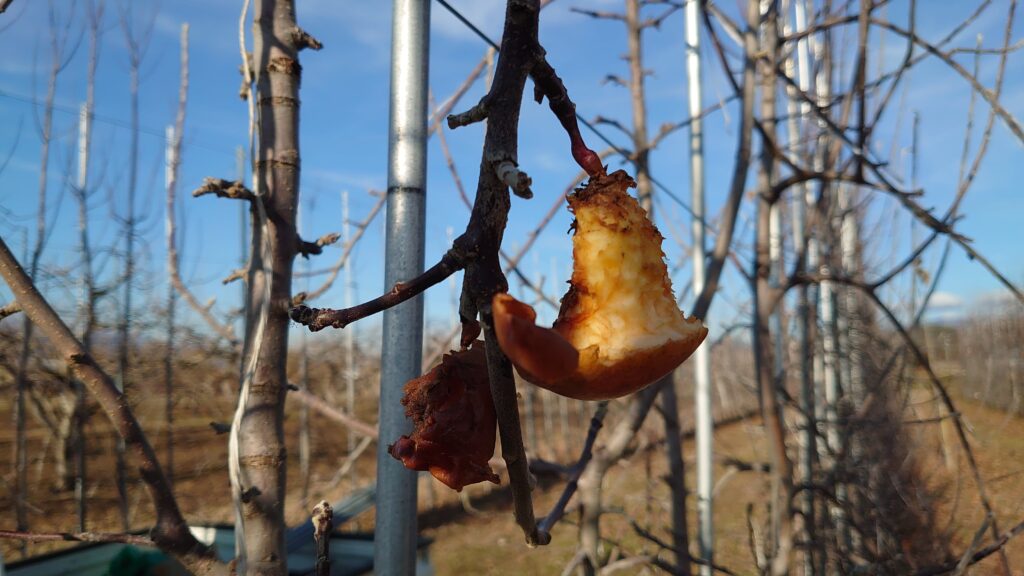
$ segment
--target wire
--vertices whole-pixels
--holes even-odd
[[[97,114],[93,111],[92,116],[93,121],[128,130],[133,130],[132,126],[128,122],[113,117]],[[45,105],[35,98],[2,90],[0,90],[0,97],[6,98],[40,107]],[[163,130],[139,126],[139,132],[169,142]],[[54,110],[77,116],[81,112],[73,107],[62,105],[55,102],[52,106]],[[225,150],[197,143],[190,142],[189,147],[227,154]],[[229,154],[234,155],[234,151]]]
[[[438,0],[436,1],[449,11],[452,15],[466,26],[485,42],[497,51],[501,51],[499,45],[496,43],[475,25],[445,0]]]
[[[446,0],[436,0],[444,8],[491,47],[500,52],[500,47],[479,28],[455,8]],[[666,186],[654,177],[649,175],[651,182],[661,191],[677,204],[694,219],[703,223],[708,232],[717,234],[716,230],[703,219],[697,216],[689,204],[684,201]],[[580,122],[617,153],[636,167],[638,163],[633,159],[621,148],[613,142],[595,126],[577,112],[575,117]]]

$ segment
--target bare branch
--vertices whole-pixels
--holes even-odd
[[[298,246],[297,253],[308,260],[310,255],[317,255],[322,254],[323,247],[335,244],[340,238],[340,233],[329,233],[320,237],[314,242],[310,242],[303,240],[300,236],[298,239]]]
[[[503,160],[498,163],[495,169],[499,179],[513,191],[517,196],[525,199],[529,199],[533,197],[533,192],[530,188],[532,180],[526,173],[520,170],[515,163],[509,160]]]
[[[909,39],[932,55],[940,59],[968,82],[974,91],[978,92],[1004,122],[1010,130],[1020,141],[1024,144],[1024,129],[1019,122],[998,100],[998,96],[979,82],[977,78],[964,67],[953,59],[951,55],[940,50],[934,45],[924,40],[913,31],[904,29],[888,21],[877,18],[871,18],[871,23],[889,30]],[[1016,3],[1012,3],[1008,23],[1008,27],[1013,21],[1013,7]]]
[[[593,123],[596,125],[604,124],[615,128],[631,139],[634,139],[633,131],[625,127],[620,121],[599,115],[594,118]]]
[[[242,280],[244,281],[248,272],[247,268],[240,268],[234,270],[226,277],[221,281],[223,286],[231,283],[237,280]]]
[[[602,80],[602,84],[614,84],[621,87],[628,87],[628,82],[620,76],[613,74],[607,74]]]
[[[617,20],[624,21],[626,17],[624,14],[616,12],[592,10],[579,8],[571,6],[570,11],[576,13],[598,19]]]
[[[471,71],[463,82],[452,94],[445,102],[444,105],[434,111],[430,125],[428,137],[436,132],[440,132],[441,126],[441,120],[449,115],[451,111],[463,96],[481,75],[492,53],[492,49],[488,49],[485,55]]]
[[[326,292],[333,284],[342,268],[347,266],[352,252],[354,248],[363,236],[370,224],[383,207],[386,201],[386,197],[381,195],[376,203],[364,219],[356,225],[356,232],[353,237],[346,242],[344,246],[343,252],[335,264],[330,270],[330,274],[319,287],[307,293],[305,300],[308,301],[317,298]]]
[[[450,129],[454,129],[465,126],[485,120],[488,116],[488,105],[486,95],[478,103],[468,110],[462,113],[449,115],[447,117],[447,124]]]
[[[421,293],[430,287],[442,281],[464,267],[466,263],[466,256],[457,246],[446,253],[439,262],[419,276],[406,282],[398,282],[386,293],[372,300],[347,309],[311,308],[304,306],[298,306],[291,310],[290,315],[292,320],[308,327],[311,331],[315,332],[327,327],[342,328],[355,321],[378,313],[403,302]]]
[[[252,191],[245,187],[244,183],[217,178],[208,177],[204,179],[203,185],[191,193],[194,198],[208,194],[213,194],[218,197],[250,201],[254,201],[256,197]]]
[[[328,418],[363,436],[376,440],[378,437],[378,431],[375,426],[363,422],[351,415],[336,409],[326,402],[303,388],[299,388],[291,395],[319,413]]]
[[[298,50],[309,49],[317,51],[321,50],[323,46],[321,42],[301,28],[296,26],[293,32],[293,39]]]
[[[575,108],[561,79],[545,59],[543,50],[538,47],[536,54],[536,59],[530,71],[530,75],[535,85],[534,98],[539,104],[545,96],[548,100],[549,107],[559,121],[570,138],[572,156],[580,166],[591,176],[604,173],[604,168],[597,154],[586,145],[579,130]]]
[[[15,300],[1,307],[0,308],[0,320],[17,313],[21,311],[21,305]]]
[[[149,537],[132,534],[96,532],[64,533],[42,533],[0,530],[0,539],[8,539],[35,542],[57,542],[61,541],[74,542],[105,543],[120,543],[148,547],[155,547],[156,543]]]
[[[51,341],[58,349],[76,377],[84,383],[103,408],[114,427],[134,454],[143,481],[148,489],[157,514],[157,519],[152,534],[153,541],[162,549],[173,555],[192,571],[201,574],[227,574],[226,566],[218,562],[212,551],[198,542],[189,530],[154,451],[131,409],[111,378],[101,369],[37,289],[0,237],[0,273],[23,308],[26,315]]]
[[[1002,551],[1008,542],[1024,532],[1024,520],[1016,525],[1007,532],[1003,534],[995,541],[989,545],[971,554],[967,566],[973,565],[997,552]],[[956,569],[958,563],[951,563],[938,567],[928,568],[915,572],[912,576],[936,576],[951,572]]]
[[[576,463],[569,471],[568,481],[559,499],[551,510],[538,524],[538,531],[542,534],[550,534],[552,528],[562,517],[569,502],[577,489],[579,480],[590,461],[593,455],[594,444],[603,425],[603,421],[607,414],[608,401],[599,402],[591,421],[581,454]]]
[[[330,567],[330,554],[329,550],[330,538],[333,528],[333,509],[327,501],[322,501],[313,508],[312,520],[314,527],[314,537],[316,549],[314,575],[319,576],[329,576],[331,572]]]

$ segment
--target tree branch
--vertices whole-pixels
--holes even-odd
[[[252,201],[256,200],[256,196],[252,191],[245,187],[243,183],[236,181],[231,181],[219,178],[206,177],[199,188],[192,192],[192,197],[198,197],[209,194],[213,194],[221,198],[225,198]]]
[[[464,267],[468,257],[456,246],[445,254],[439,262],[419,276],[406,282],[398,282],[386,293],[374,299],[350,308],[343,309],[315,308],[300,306],[293,308],[290,313],[291,319],[315,332],[327,327],[342,328],[355,321],[376,314],[403,302],[421,293],[430,287],[442,281]]]
[[[593,455],[594,444],[601,429],[608,410],[608,401],[598,402],[597,408],[591,420],[584,446],[576,463],[570,468],[568,480],[559,499],[548,514],[538,523],[538,533],[549,535],[552,528],[562,517],[568,504],[578,487],[579,480],[590,461]]]
[[[376,425],[367,424],[353,416],[336,409],[325,401],[302,388],[298,388],[292,392],[291,396],[302,402],[322,415],[363,436],[376,440],[378,437],[378,430]]]
[[[7,317],[17,313],[21,311],[21,306],[17,300],[10,302],[0,308],[0,321]]]
[[[120,543],[146,547],[156,547],[156,543],[149,537],[140,535],[120,533],[91,532],[69,533],[42,533],[0,530],[0,539],[8,539],[35,542],[57,542],[61,541],[74,542],[105,543]]]
[[[353,250],[362,237],[369,226],[383,207],[386,201],[386,196],[381,195],[376,203],[364,219],[364,220],[356,225],[356,233],[343,245],[343,252],[333,267],[329,270],[330,274],[318,288],[307,293],[305,300],[309,301],[319,297],[327,291],[333,284],[342,268],[347,266]]]
[[[340,233],[329,233],[320,237],[314,242],[305,241],[300,237],[298,237],[298,244],[297,253],[308,260],[310,255],[319,255],[323,252],[322,248],[326,246],[332,245],[340,239]]]
[[[26,315],[54,344],[78,379],[83,382],[102,407],[118,433],[135,456],[141,477],[147,488],[158,515],[152,533],[153,541],[163,550],[172,555],[197,574],[227,574],[226,566],[218,562],[212,550],[198,542],[189,530],[154,451],[127,402],[112,380],[97,364],[37,289],[0,237],[0,273],[21,305]]]
[[[314,576],[330,576],[330,554],[329,550],[330,538],[333,528],[333,510],[329,503],[325,500],[316,505],[313,510],[312,519],[314,527],[314,537],[316,550]]]

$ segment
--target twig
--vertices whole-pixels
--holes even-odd
[[[953,576],[962,576],[967,568],[974,552],[981,542],[992,520],[992,516],[986,515],[982,524],[976,531],[971,542],[965,550],[953,573]]]
[[[453,129],[466,126],[486,119],[488,115],[488,110],[486,97],[468,110],[462,113],[454,114],[447,116],[447,123],[449,128]]]
[[[248,271],[246,268],[239,268],[234,270],[226,277],[221,281],[223,286],[231,283],[237,280],[242,280],[244,281],[247,275]]]
[[[569,469],[568,480],[559,499],[551,510],[538,524],[538,532],[542,534],[549,534],[554,525],[561,519],[569,502],[576,491],[580,477],[592,458],[594,445],[598,435],[603,426],[603,421],[607,414],[608,402],[603,401],[599,403],[591,420],[584,446],[576,463]]]
[[[576,13],[598,19],[617,20],[625,20],[626,16],[623,14],[618,12],[602,11],[578,8],[579,7],[571,7],[569,11]]]
[[[388,292],[370,301],[346,309],[312,308],[299,305],[290,311],[291,320],[308,327],[313,333],[327,327],[342,328],[355,321],[376,314],[403,302],[419,294],[465,267],[466,257],[457,246],[448,251],[439,262],[419,276],[407,282],[396,283]]]
[[[0,530],[0,539],[8,539],[35,542],[56,542],[60,541],[100,543],[120,543],[148,547],[156,547],[156,543],[150,537],[133,534],[96,532],[64,533],[42,533]]]
[[[315,568],[314,572],[315,576],[330,576],[330,553],[329,548],[331,531],[333,531],[333,509],[325,499],[315,506],[313,511],[312,520],[314,527],[314,538],[316,547]]]
[[[530,187],[532,183],[532,179],[524,172],[520,170],[514,162],[507,160],[503,160],[496,165],[495,170],[500,180],[512,190],[514,194],[525,199],[529,199],[533,197],[533,192]]]
[[[882,301],[872,284],[842,276],[829,276],[829,280],[857,288],[868,297],[883,314],[899,334],[905,345],[912,353],[920,366],[924,369],[933,387],[949,413],[959,415],[960,413],[944,384],[934,371],[928,358],[914,340],[907,329],[894,313],[891,308]],[[987,515],[991,517],[990,527],[995,537],[999,532],[994,509],[988,495],[985,482],[961,417],[953,417],[952,419],[959,443],[965,454],[971,474],[976,486],[981,504]]]
[[[178,108],[174,131],[173,152],[174,164],[170,172],[171,176],[167,186],[166,231],[167,237],[167,269],[170,282],[174,289],[214,332],[227,340],[232,348],[239,348],[239,342],[233,326],[216,318],[212,312],[212,304],[203,306],[181,277],[176,235],[176,219],[175,210],[181,151],[184,137],[186,104],[189,82],[187,40],[183,40]],[[248,194],[250,198],[255,197],[240,183],[227,181],[219,179],[207,178],[199,189],[193,192],[193,197],[211,193],[241,198]],[[216,190],[224,190],[220,194]]]
[[[432,135],[436,132],[441,133],[441,119],[446,118],[462,97],[476,81],[482,73],[489,60],[491,51],[489,48],[484,56],[469,74],[463,82],[449,97],[442,106],[434,111],[429,130],[428,137]]]
[[[1004,122],[1017,139],[1024,143],[1024,129],[1019,122],[998,100],[998,96],[981,84],[976,77],[949,55],[941,51],[934,45],[921,38],[914,31],[904,29],[888,21],[878,18],[871,18],[871,24],[887,29],[910,40],[930,54],[940,59],[968,82],[974,91],[978,92],[986,101],[989,105]],[[1012,8],[1006,26],[1012,26],[1013,18]],[[1016,4],[1011,3],[1011,8]]]
[[[331,245],[337,242],[340,238],[340,233],[329,233],[320,237],[314,242],[305,241],[300,236],[298,239],[298,254],[307,259],[311,255],[317,255],[322,254],[323,247]]]
[[[292,32],[297,50],[310,49],[317,51],[321,50],[323,48],[323,44],[317,39],[299,27],[297,25]]]
[[[10,302],[0,308],[0,320],[17,313],[21,311],[21,306],[16,300],[11,302]]]
[[[257,197],[252,191],[245,187],[243,183],[236,181],[231,181],[219,178],[206,177],[199,188],[192,192],[192,197],[197,197],[209,194],[213,194],[222,198],[236,199],[250,201],[254,201]]]
[[[297,399],[326,417],[361,435],[374,439],[378,439],[378,431],[375,426],[365,423],[353,416],[336,409],[323,400],[304,389],[300,388],[296,390],[291,394]]]
[[[330,270],[330,274],[319,287],[307,293],[305,300],[309,301],[319,297],[327,291],[334,283],[340,271],[343,267],[347,266],[354,248],[363,236],[366,230],[380,212],[386,201],[386,196],[381,195],[376,203],[364,219],[356,225],[356,233],[343,245],[343,252],[334,265]]]
[[[332,489],[346,476],[347,476],[356,463],[358,459],[375,439],[370,436],[364,436],[351,452],[347,455],[345,459],[334,476],[328,484],[328,490]]]
[[[756,51],[756,40],[753,32],[748,31],[745,37],[748,47],[745,59],[743,84],[737,87],[741,113],[736,155],[729,195],[723,208],[721,219],[723,225],[716,239],[714,249],[709,263],[706,282],[703,290],[697,299],[692,314],[701,319],[706,315],[717,293],[719,281],[727,258],[731,251],[736,221],[742,200],[750,162],[753,123],[754,83],[754,67],[753,58]],[[626,408],[626,417],[617,423],[601,453],[600,464],[606,467],[623,457],[633,439],[645,420],[661,387],[655,384],[634,395]],[[710,28],[711,23],[705,10],[705,26]],[[720,52],[720,59],[725,60],[725,54]]]
[[[543,49],[537,52],[537,58],[529,73],[535,84],[535,101],[541,104],[543,97],[548,97],[549,107],[561,124],[569,137],[573,159],[591,176],[604,173],[604,168],[599,156],[586,145],[579,130],[575,108],[561,79],[543,56]]]
[[[673,550],[673,546],[664,541],[654,534],[640,526],[634,519],[630,519],[630,524],[636,534],[662,548],[668,550]],[[737,573],[726,567],[713,563],[709,563],[706,559],[696,557],[692,556],[688,556],[690,561],[696,564],[704,566],[710,566],[714,571],[719,572],[728,576],[736,576]],[[676,573],[673,569],[670,573]]]
[[[1002,551],[1008,542],[1022,533],[1024,533],[1024,521],[1022,521],[1002,535],[995,541],[989,545],[971,554],[967,566],[971,566],[983,560],[998,551]],[[935,576],[948,573],[956,569],[958,562],[952,562],[941,566],[922,569],[914,573],[912,576]]]

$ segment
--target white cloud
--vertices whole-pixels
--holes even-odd
[[[984,292],[977,295],[972,299],[972,303],[975,307],[983,309],[997,309],[1002,307],[1009,306],[1016,303],[1016,299],[1006,288],[1001,288],[994,290]]]
[[[929,302],[929,307],[937,309],[948,309],[963,307],[964,301],[961,297],[949,292],[936,291],[932,296]]]

